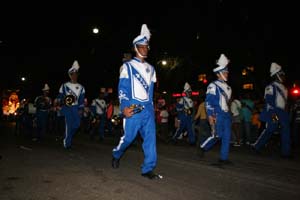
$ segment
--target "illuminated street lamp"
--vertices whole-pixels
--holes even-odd
[[[96,54],[96,46],[97,46],[99,41],[98,40],[100,30],[96,27],[95,27],[92,29],[93,35],[91,39],[93,40],[91,40],[93,43],[93,47],[91,49],[91,54],[94,55]]]
[[[21,81],[24,81],[22,82],[26,81],[26,78],[25,77],[21,77]]]
[[[167,61],[166,60],[162,60],[162,65],[165,66],[167,65]]]
[[[99,33],[99,29],[95,27],[94,29],[93,27],[93,32],[94,34],[98,34]]]

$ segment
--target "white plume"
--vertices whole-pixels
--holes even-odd
[[[72,66],[75,70],[78,70],[80,66],[79,65],[78,61],[76,60],[75,60]]]
[[[216,64],[220,66],[226,67],[228,65],[229,61],[225,55],[223,54],[222,53]]]
[[[144,36],[145,36],[149,42],[151,34],[146,24],[143,24],[141,30],[141,34],[139,35]]]

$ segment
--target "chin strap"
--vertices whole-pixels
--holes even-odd
[[[143,58],[147,58],[147,56],[145,56],[141,55],[137,48],[136,49],[136,45],[134,46],[135,50],[139,56]]]
[[[219,72],[220,75],[224,81],[228,81],[227,80],[224,76],[222,72]]]
[[[282,83],[283,81],[280,76],[280,74],[279,76],[277,72],[276,75],[276,76],[278,80]]]

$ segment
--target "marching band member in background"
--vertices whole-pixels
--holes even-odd
[[[79,65],[77,61],[75,60],[72,66],[68,71],[68,74],[70,78],[70,81],[62,84],[59,90],[58,100],[63,103],[62,104],[61,111],[62,113],[65,117],[66,122],[65,135],[63,142],[64,148],[67,149],[71,148],[73,135],[74,135],[80,126],[81,115],[83,107],[84,107],[85,89],[82,85],[77,82],[79,73],[78,74],[79,69]]]
[[[180,99],[176,105],[177,115],[178,119],[180,122],[179,126],[174,134],[171,141],[176,142],[177,138],[181,136],[182,136],[184,130],[185,131],[186,129],[188,136],[190,145],[194,145],[196,142],[195,136],[193,128],[193,123],[194,105],[193,101],[191,98],[192,91],[191,86],[187,83],[185,83],[183,93],[186,95],[181,98]]]
[[[99,92],[99,96],[92,101],[91,108],[93,115],[95,119],[95,122],[91,131],[90,135],[90,139],[93,139],[95,132],[97,131],[99,135],[99,141],[102,141],[104,138],[105,127],[106,117],[107,106],[106,102],[104,98],[105,94],[105,90],[103,87],[103,89],[101,88]]]
[[[279,130],[281,139],[281,156],[285,158],[291,158],[290,124],[289,119],[289,114],[287,108],[288,89],[284,86],[285,78],[285,74],[283,71],[281,66],[276,63],[272,63],[270,69],[270,75],[273,80],[270,84],[266,86],[265,91],[264,100],[265,98],[265,106],[263,110],[260,115],[260,120],[265,122],[265,128],[260,135],[254,144],[252,144],[255,151],[258,152],[262,149],[271,137],[275,130]]]
[[[225,55],[221,53],[221,55],[217,62],[217,67],[212,70],[217,75],[217,79],[209,84],[207,88],[205,101],[208,120],[211,127],[211,133],[213,134],[200,144],[200,156],[203,156],[204,152],[209,150],[215,145],[217,141],[221,141],[220,157],[216,165],[220,166],[224,164],[231,164],[231,161],[228,160],[228,156],[229,152],[231,135],[231,116],[229,102],[232,92],[231,87],[227,83],[229,71],[227,66],[229,61]]]
[[[49,116],[49,112],[51,108],[52,104],[52,101],[50,97],[49,96],[50,86],[49,88],[48,84],[45,84],[43,90],[42,88],[43,94],[43,95],[36,97],[35,102],[34,100],[34,105],[36,108],[36,116],[37,134],[37,138],[34,138],[34,140],[36,140],[40,141],[45,135],[47,131],[48,122]]]

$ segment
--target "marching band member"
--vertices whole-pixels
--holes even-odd
[[[177,138],[182,135],[184,130],[186,130],[188,135],[190,145],[194,145],[195,143],[195,135],[193,129],[193,124],[192,126],[193,121],[194,107],[193,99],[192,101],[191,96],[192,91],[191,86],[187,83],[185,83],[184,87],[184,91],[185,96],[181,97],[177,104],[176,103],[176,108],[178,115],[177,114],[178,119],[180,122],[179,126],[176,131],[172,138],[172,142],[176,142]]]
[[[203,156],[203,152],[207,151],[215,145],[218,140],[221,140],[220,158],[216,164],[218,165],[229,164],[232,162],[228,160],[229,148],[230,148],[231,128],[231,115],[230,111],[229,102],[232,92],[231,87],[227,83],[229,71],[227,66],[229,61],[225,55],[221,53],[221,55],[217,62],[217,67],[212,70],[217,75],[217,79],[209,84],[207,88],[205,101],[208,120],[211,127],[211,133],[213,134],[200,144],[201,156]]]
[[[79,69],[79,65],[77,61],[75,60],[72,66],[68,71],[68,74],[70,78],[70,81],[62,84],[59,90],[58,100],[62,103],[61,112],[65,117],[66,125],[65,132],[65,136],[63,142],[64,148],[67,149],[71,148],[73,135],[75,134],[78,129],[80,125],[81,115],[82,110],[84,106],[85,90],[85,89],[82,85],[77,82],[79,73],[78,74]]]
[[[50,87],[47,85],[49,84],[45,84],[43,90],[42,88],[43,94],[43,95],[36,97],[35,102],[34,100],[34,105],[36,108],[36,114],[37,134],[37,138],[34,138],[34,140],[41,140],[45,135],[47,131],[48,120],[49,114],[50,109],[52,105],[52,101],[50,97],[49,96]]]
[[[104,137],[106,118],[107,105],[105,100],[104,98],[105,92],[105,88],[104,91],[101,87],[99,94],[99,95],[97,98],[93,99],[91,106],[91,109],[93,113],[93,115],[95,119],[95,123],[92,129],[90,134],[90,138],[93,139],[96,130],[96,128],[99,135],[99,141],[101,141],[105,138]]]
[[[157,163],[156,138],[155,117],[153,98],[154,83],[156,82],[156,73],[154,67],[144,60],[147,58],[149,48],[150,32],[146,24],[143,24],[141,30],[141,34],[133,40],[133,46],[136,56],[132,59],[126,62],[124,62],[120,69],[120,72],[118,89],[120,105],[120,109],[124,116],[123,123],[124,134],[120,139],[119,143],[112,151],[112,168],[118,168],[120,159],[129,145],[133,142],[139,132],[144,141],[142,145],[144,154],[144,161],[141,167],[142,176],[152,179],[159,179],[163,177],[154,173],[154,169]]]
[[[265,145],[271,137],[275,130],[279,130],[281,139],[281,156],[287,158],[291,157],[291,148],[289,118],[289,114],[287,110],[287,104],[288,92],[287,88],[283,84],[285,80],[285,74],[283,71],[281,66],[276,63],[272,63],[270,69],[270,75],[273,80],[270,84],[266,86],[264,98],[266,103],[264,108],[260,115],[260,120],[265,122],[265,128],[260,135],[255,143],[252,145],[255,151],[259,152]]]

